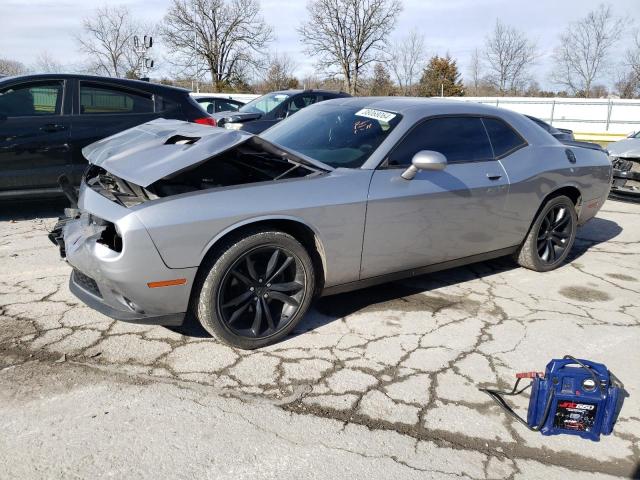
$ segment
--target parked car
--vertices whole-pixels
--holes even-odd
[[[610,196],[616,199],[636,202],[640,202],[640,132],[635,132],[628,135],[625,139],[609,144],[607,148],[613,165],[613,182]]]
[[[158,118],[172,118],[211,125],[211,119],[189,95],[187,90],[140,81],[81,75],[47,74],[3,78],[0,82],[0,199],[16,199],[26,197],[60,195],[61,191],[57,182],[59,175],[66,173],[72,184],[79,185],[81,176],[87,164],[81,152],[82,148],[100,139],[142,123]]]
[[[230,129],[242,130],[257,134],[310,105],[327,100],[337,98],[350,97],[348,93],[324,90],[287,90],[283,91],[272,92],[257,98],[239,108],[237,113],[230,114],[224,112],[212,115],[218,126]]]
[[[595,143],[575,140],[575,138],[572,130],[566,129],[558,129],[543,121],[533,116],[525,115],[531,120],[548,132],[562,143],[568,146],[586,148],[605,152],[601,145]]]
[[[514,255],[520,265],[542,273],[563,264],[574,242],[577,226],[594,217],[608,196],[612,168],[605,152],[565,146],[518,113],[484,105],[451,101],[391,97],[383,98],[343,98],[315,104],[257,136],[241,131],[214,129],[177,121],[155,120],[87,146],[83,152],[91,164],[80,189],[79,208],[51,232],[73,269],[70,290],[88,305],[114,318],[143,323],[180,324],[190,310],[209,333],[239,348],[256,348],[282,339],[300,322],[315,295],[327,295],[506,255]]]
[[[554,127],[546,122],[536,117],[530,115],[526,115],[527,117],[556,138],[561,141],[571,141],[575,140],[575,138],[572,130],[568,129],[561,129]]]
[[[194,98],[207,113],[212,114],[222,112],[238,111],[238,109],[244,105],[244,103],[236,100],[210,96],[198,96]]]

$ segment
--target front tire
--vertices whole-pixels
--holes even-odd
[[[289,234],[274,230],[254,230],[226,242],[202,266],[197,283],[194,310],[202,326],[214,337],[235,347],[243,349],[253,349],[276,343],[292,331],[308,310],[315,290],[315,278],[312,260],[304,247]]]
[[[526,238],[516,256],[516,260],[520,266],[539,272],[544,272],[556,269],[564,262],[574,243],[577,229],[577,216],[574,203],[567,196],[558,196],[548,201],[537,216]]]

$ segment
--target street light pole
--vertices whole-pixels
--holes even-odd
[[[147,53],[149,49],[153,47],[153,41],[152,36],[144,35],[141,43],[139,36],[135,35],[133,41],[134,39],[134,45],[136,52],[139,57],[139,64],[140,74],[141,80],[149,81],[148,73],[150,69],[154,67],[154,60],[147,57]]]

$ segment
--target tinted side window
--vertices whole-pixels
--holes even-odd
[[[60,114],[62,102],[63,90],[62,82],[56,81],[54,82],[44,82],[18,85],[13,87],[8,87],[0,92],[0,113],[9,117],[38,116],[43,115],[55,115]]]
[[[80,90],[80,110],[82,114],[107,114],[150,113],[154,111],[153,101],[152,96],[121,89],[95,85],[85,83],[81,83]]]
[[[238,104],[223,100],[217,100],[216,103],[216,112],[233,111],[237,111],[239,107],[239,105]]]
[[[493,153],[485,130],[480,118],[474,117],[444,117],[428,120],[416,126],[401,142],[392,152],[389,158],[389,165],[395,166],[399,165],[403,166],[410,165],[412,157],[420,150],[431,150],[439,152],[446,156],[448,163],[479,161],[493,160]]]
[[[504,121],[493,118],[482,118],[490,138],[494,151],[495,157],[503,157],[526,145],[526,141],[508,125]]]
[[[156,105],[156,112],[164,112],[170,110],[174,110],[179,108],[179,104],[160,95],[155,95]]]
[[[290,115],[305,107],[315,103],[317,97],[313,94],[295,95],[289,102],[287,106],[287,111],[289,115]]]

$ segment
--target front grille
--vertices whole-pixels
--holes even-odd
[[[74,283],[81,288],[91,294],[97,297],[102,298],[102,296],[99,290],[97,283],[93,279],[79,271],[74,269],[73,272],[73,279]]]

